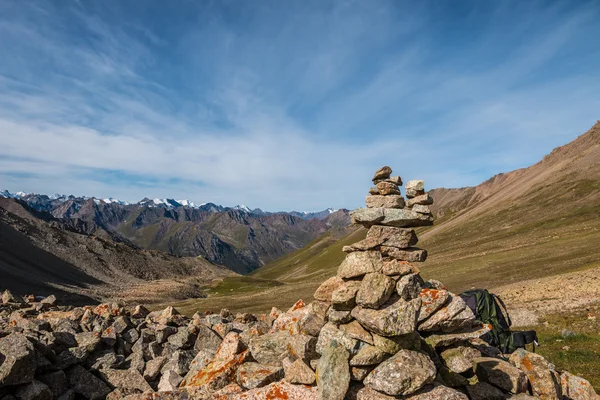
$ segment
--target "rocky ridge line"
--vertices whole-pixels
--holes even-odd
[[[370,229],[365,239],[344,248],[347,255],[336,275],[318,287],[311,304],[299,301],[286,312],[274,309],[268,315],[232,314],[226,310],[186,318],[171,307],[151,313],[142,306],[126,307],[116,304],[77,308],[58,306],[52,296],[37,302],[35,298],[20,299],[5,291],[0,306],[0,400],[65,400],[78,398],[143,400],[152,399],[332,399],[384,400],[389,399],[474,399],[597,399],[596,392],[586,380],[558,370],[541,356],[521,349],[511,355],[503,355],[480,338],[491,328],[479,323],[466,304],[437,281],[424,282],[413,262],[423,262],[427,256],[426,251],[415,247],[419,239],[412,228],[431,224],[433,219],[428,207],[432,200],[424,192],[423,181],[409,181],[405,189],[407,201],[400,194],[401,178],[391,176],[391,168],[385,167],[376,172],[366,207],[352,212],[353,221]]]

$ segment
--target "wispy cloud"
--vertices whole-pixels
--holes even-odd
[[[371,2],[281,2],[181,3],[172,8],[161,2],[94,2],[62,3],[4,1],[0,6],[0,187],[17,190],[111,196],[135,201],[145,196],[168,196],[226,204],[243,203],[268,209],[320,209],[328,206],[352,208],[361,205],[372,170],[387,163],[406,179],[425,178],[429,187],[474,185],[496,173],[532,164],[556,146],[573,139],[596,121],[600,107],[600,49],[591,39],[600,35],[598,3],[580,2],[423,3],[419,5],[384,0]]]

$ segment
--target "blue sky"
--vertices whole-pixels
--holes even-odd
[[[496,174],[527,166],[590,128],[600,117],[600,3],[596,1],[331,1],[116,1],[40,1],[2,0],[0,10],[0,188],[47,193],[59,192],[136,201],[144,197],[170,197],[232,205],[241,203],[269,210],[318,210],[326,207],[353,208],[362,205],[374,170],[387,163],[405,180],[425,178],[426,188],[473,186]]]

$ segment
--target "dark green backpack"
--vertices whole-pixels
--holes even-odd
[[[514,352],[518,348],[523,348],[528,344],[533,343],[533,347],[534,353],[537,343],[537,336],[535,331],[511,331],[510,328],[512,324],[504,303],[497,295],[490,293],[485,289],[475,289],[464,292],[459,295],[471,309],[478,320],[485,324],[490,324],[493,329],[482,338],[491,345],[498,348],[505,354]]]

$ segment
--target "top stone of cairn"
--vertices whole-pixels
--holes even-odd
[[[376,171],[373,178],[373,182],[376,183],[379,181],[384,180],[390,177],[392,170],[389,166],[384,166]]]

